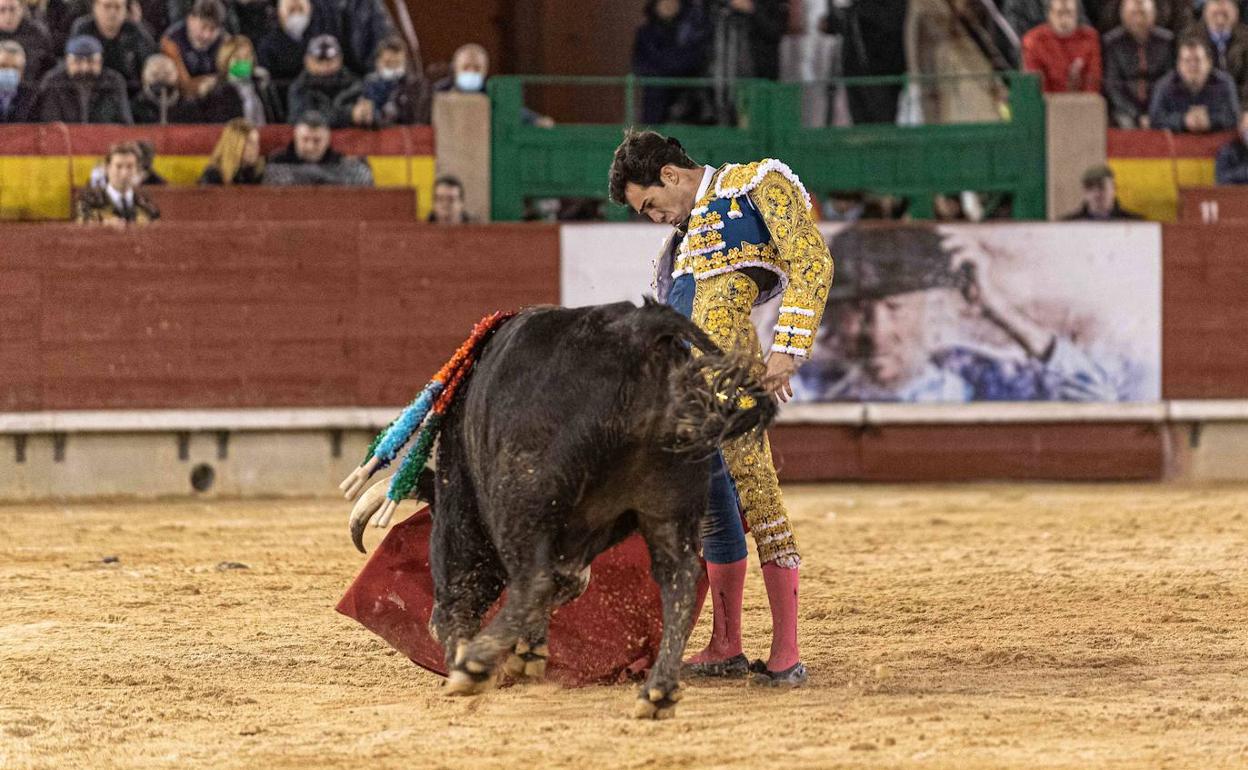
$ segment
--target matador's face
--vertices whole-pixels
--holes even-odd
[[[659,172],[660,184],[643,187],[637,183],[629,182],[625,187],[625,199],[629,206],[642,215],[657,223],[678,226],[685,222],[689,217],[694,205],[697,189],[684,181],[676,166],[668,164]]]

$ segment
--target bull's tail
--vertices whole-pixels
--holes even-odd
[[[477,323],[469,337],[400,416],[375,438],[369,449],[364,463],[375,457],[380,460],[378,468],[387,466],[415,434],[415,442],[392,479],[387,497],[396,503],[410,496],[419,483],[446,413],[463,385],[489,339],[515,312],[499,312],[487,316]]]

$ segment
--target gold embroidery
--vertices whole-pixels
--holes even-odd
[[[760,442],[753,436],[745,436],[723,445],[723,453],[734,481],[762,563],[778,561],[787,566],[796,566],[800,559],[776,474],[767,437]],[[757,284],[738,271],[697,280],[692,319],[722,349],[744,352],[754,360],[756,373],[761,376],[765,370],[758,337],[750,318],[750,311],[758,294]]]
[[[780,332],[776,334],[772,349],[787,349],[808,354],[825,308],[833,271],[832,257],[795,184],[780,172],[766,173],[749,194],[762,215],[771,234],[776,254],[775,261],[778,267],[789,279],[781,301],[782,307],[799,309],[807,313],[783,312],[777,324],[809,333]],[[725,181],[723,188],[731,186]]]

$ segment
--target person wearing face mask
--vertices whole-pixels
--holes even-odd
[[[395,36],[383,41],[378,49],[374,71],[366,76],[352,110],[352,124],[365,127],[381,127],[396,125],[428,124],[430,120],[431,99],[428,86],[417,65],[408,66],[406,48],[402,40]]]
[[[212,109],[205,110],[218,117],[210,118],[207,122],[220,122],[222,118],[244,117],[254,126],[262,126],[283,122],[284,108],[272,83],[268,71],[255,64],[256,56],[251,41],[242,35],[237,35],[222,44],[218,54],[217,69],[222,74],[213,90],[206,95],[204,101],[212,104]]]
[[[42,25],[27,17],[22,0],[0,0],[0,41],[13,41],[20,45],[25,54],[26,64],[24,78],[31,83],[38,83],[41,76],[55,65],[55,48],[49,35]]]
[[[142,86],[142,69],[147,58],[156,52],[156,44],[142,27],[127,18],[126,0],[94,0],[91,13],[76,20],[71,29],[71,35],[88,35],[100,41],[103,48],[103,65],[123,76],[130,94],[133,98]]]
[[[226,12],[220,0],[196,0],[187,18],[173,25],[161,39],[161,52],[173,60],[178,71],[179,86],[185,97],[200,98],[216,85],[217,65],[217,56],[220,46],[228,36],[224,31]]]
[[[472,43],[458,47],[452,58],[452,73],[436,83],[434,87],[435,92],[484,93],[489,67],[489,56],[484,47],[478,44]],[[552,127],[555,123],[550,117],[541,115],[530,109],[522,106],[521,111],[521,119],[524,124],[546,128]]]
[[[309,43],[306,55],[304,72],[291,84],[288,96],[288,115],[297,116],[309,111],[316,111],[328,121],[330,128],[341,128],[353,124],[353,114],[359,91],[359,80],[344,68],[342,50],[337,40],[331,35],[322,35],[315,38]]]
[[[94,37],[78,36],[67,41],[65,60],[45,76],[39,85],[36,113],[39,122],[94,123],[117,123],[129,125],[133,123],[125,81],[119,74],[102,66],[102,45]]]
[[[257,42],[257,63],[268,70],[280,94],[284,96],[291,82],[300,75],[303,69],[303,59],[308,43],[317,36],[327,34],[339,37],[342,31],[337,21],[337,15],[327,0],[279,0],[277,8],[278,24]]]
[[[142,88],[132,101],[131,107],[135,124],[183,124],[204,122],[203,116],[197,104],[182,96],[177,86],[177,71],[173,61],[163,54],[156,54],[149,57],[144,64],[142,76]]]
[[[34,114],[35,90],[30,84],[23,82],[22,77],[25,66],[25,55],[20,45],[14,40],[0,41],[0,123],[23,123],[30,122]]]

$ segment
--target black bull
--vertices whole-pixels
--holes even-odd
[[[504,668],[512,677],[540,677],[545,671],[548,623],[552,610],[582,592],[589,563],[599,554],[638,530],[647,544],[663,605],[663,632],[659,653],[634,709],[637,717],[671,717],[679,697],[679,666],[693,618],[698,575],[699,523],[707,507],[711,454],[721,442],[769,424],[776,411],[747,359],[721,352],[701,330],[670,308],[648,301],[640,308],[628,303],[574,309],[540,308],[525,311],[506,323],[486,345],[469,380],[448,413],[439,439],[436,476],[421,491],[434,498],[430,556],[436,602],[430,626],[447,655],[449,693],[471,694],[490,686],[498,658],[510,651]],[[505,587],[508,595],[500,612],[482,629],[482,619]]]

